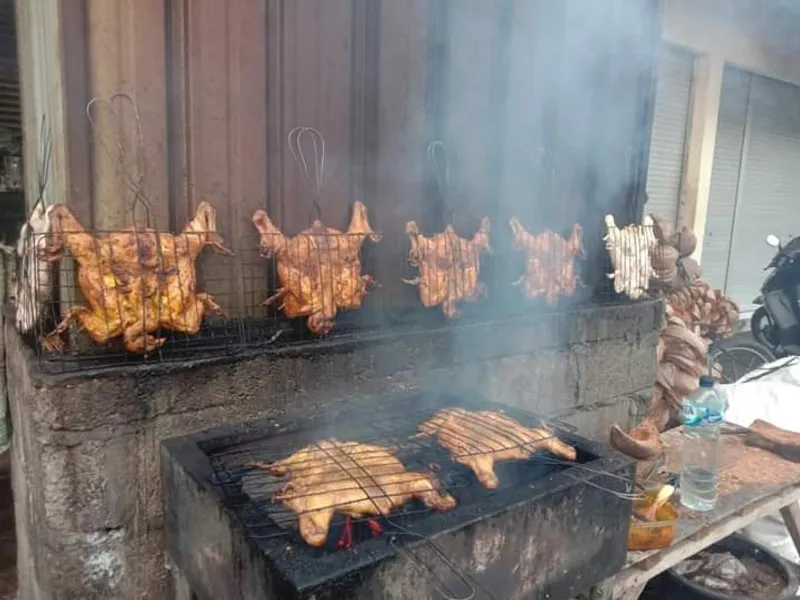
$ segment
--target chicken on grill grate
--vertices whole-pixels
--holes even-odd
[[[532,299],[542,297],[550,304],[555,304],[559,297],[569,297],[575,294],[580,280],[575,268],[575,258],[583,258],[585,255],[582,243],[582,227],[578,224],[574,224],[570,237],[566,238],[549,230],[537,235],[530,234],[522,225],[517,217],[512,217],[509,222],[513,235],[515,248],[526,252],[526,272],[514,282],[514,286],[521,286],[527,298]]]
[[[279,301],[281,310],[289,318],[307,317],[307,328],[315,334],[328,334],[333,327],[335,317],[338,311],[357,309],[362,305],[369,285],[373,283],[372,276],[363,274],[360,256],[361,247],[367,238],[376,243],[382,236],[372,230],[368,220],[366,205],[356,201],[348,230],[344,232],[328,227],[318,220],[314,221],[311,227],[288,239],[272,222],[264,210],[257,210],[251,219],[261,236],[261,254],[266,257],[275,256],[280,287],[275,294],[266,300],[264,306]]]
[[[455,498],[437,488],[437,480],[430,474],[408,471],[394,455],[391,448],[337,440],[332,438],[304,448],[286,458],[272,463],[252,462],[248,466],[264,469],[272,475],[280,477],[288,475],[290,479],[272,498],[281,501],[298,516],[298,528],[301,536],[311,547],[320,547],[326,543],[331,521],[336,512],[352,517],[386,516],[415,498],[434,510],[450,510],[456,506]]]
[[[141,354],[151,353],[163,345],[167,338],[150,335],[162,328],[189,334],[197,334],[205,314],[222,315],[222,310],[209,294],[196,292],[195,261],[204,247],[208,246],[220,254],[231,255],[216,229],[216,211],[208,202],[202,202],[198,206],[194,217],[180,234],[172,234],[148,228],[132,227],[116,232],[93,235],[83,228],[66,205],[56,204],[50,212],[51,227],[41,257],[50,262],[59,260],[68,252],[78,263],[77,276],[78,283],[89,307],[77,305],[70,308],[55,330],[43,338],[44,347],[52,351],[63,349],[62,335],[74,321],[99,345],[121,336],[128,351]]]
[[[481,222],[479,229],[471,239],[459,237],[451,225],[447,225],[444,232],[427,237],[420,234],[417,222],[409,221],[406,225],[406,233],[410,239],[409,263],[419,269],[419,276],[413,279],[404,279],[405,283],[419,286],[419,293],[422,304],[426,307],[441,306],[445,316],[452,319],[460,316],[458,305],[462,301],[475,302],[486,294],[485,285],[479,281],[480,263],[480,255],[482,251],[490,252],[489,240],[490,222],[488,218],[484,218]]]
[[[500,485],[494,470],[494,463],[502,461],[528,459],[538,450],[547,451],[563,459],[574,461],[576,457],[576,449],[562,442],[547,427],[528,428],[502,413],[490,411],[473,411],[457,408],[448,408],[439,411],[418,428],[422,436],[437,436],[440,444],[452,453],[453,460],[470,468],[483,486],[489,489],[495,489]]]

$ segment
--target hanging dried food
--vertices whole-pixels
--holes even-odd
[[[701,270],[699,264],[691,256],[697,245],[697,239],[693,232],[685,226],[677,230],[667,221],[655,215],[651,215],[653,222],[653,229],[658,243],[651,252],[653,265],[657,281],[668,291],[674,291],[682,289],[698,280],[701,275]]]
[[[554,304],[559,297],[568,297],[574,294],[580,281],[575,268],[575,259],[585,257],[582,241],[582,228],[576,223],[569,238],[565,238],[549,230],[537,235],[529,234],[516,217],[512,217],[509,222],[514,238],[514,245],[517,250],[524,250],[526,254],[526,272],[513,285],[521,286],[527,298],[544,298],[549,304]]]
[[[444,232],[428,237],[421,235],[415,221],[408,221],[405,229],[410,241],[409,263],[419,269],[419,275],[413,279],[403,279],[407,283],[418,286],[421,303],[426,307],[441,306],[443,313],[449,318],[456,318],[460,316],[458,305],[461,301],[474,302],[485,295],[485,285],[479,281],[481,252],[490,251],[489,241],[490,221],[485,217],[481,222],[479,229],[471,239],[459,237],[451,225],[447,225]]]
[[[360,255],[361,247],[367,238],[376,243],[381,237],[370,228],[366,206],[356,201],[348,230],[344,232],[326,226],[319,220],[315,220],[311,227],[290,238],[284,235],[272,222],[264,210],[259,210],[254,213],[252,220],[260,234],[261,254],[266,257],[276,257],[279,288],[275,294],[266,300],[265,305],[280,301],[280,308],[288,318],[307,317],[307,328],[315,334],[324,334],[331,331],[337,311],[356,309],[362,305],[369,285],[373,282],[371,275],[362,274]]]
[[[617,449],[641,460],[657,451],[659,447],[655,433],[680,423],[682,399],[697,389],[699,377],[708,371],[708,354],[709,338],[724,338],[732,335],[739,317],[739,309],[735,302],[699,279],[701,268],[690,256],[697,246],[696,236],[686,227],[675,230],[669,222],[653,216],[653,228],[657,243],[652,254],[657,279],[669,292],[666,297],[666,318],[657,347],[658,367],[654,390],[647,416],[640,425],[627,435],[616,425],[611,430],[611,443]],[[720,376],[719,364],[712,366],[712,375]]]
[[[725,338],[732,335],[739,318],[739,308],[735,302],[726,296],[719,290],[714,290],[706,283],[701,280],[696,282],[678,291],[668,294],[666,310],[668,315],[677,317],[693,332],[705,338]]]
[[[128,351],[145,355],[161,347],[167,340],[150,334],[162,328],[189,334],[197,333],[205,314],[221,314],[222,310],[209,294],[196,292],[195,261],[205,245],[224,255],[231,255],[216,230],[216,211],[209,203],[203,202],[198,206],[195,216],[180,234],[174,235],[147,228],[132,227],[113,233],[92,235],[83,228],[65,204],[54,205],[50,214],[51,226],[42,258],[52,262],[61,259],[67,250],[77,263],[77,279],[88,306],[72,306],[53,332],[44,337],[43,343],[49,350],[59,350],[64,346],[60,336],[75,320],[98,345],[121,336]]]
[[[609,274],[609,278],[613,279],[615,292],[626,295],[633,300],[640,299],[646,295],[650,286],[650,280],[655,274],[651,260],[651,251],[656,247],[657,243],[653,230],[653,223],[650,217],[646,215],[641,225],[629,225],[622,228],[617,227],[613,215],[608,215],[604,218],[607,229],[607,235],[603,238],[610,257],[613,273]]]
[[[653,394],[646,418],[640,425],[626,435],[618,426],[612,427],[610,441],[612,446],[628,455],[641,460],[647,459],[660,450],[657,433],[680,423],[683,398],[697,389],[700,376],[708,372],[708,341],[695,332],[689,329],[684,321],[676,316],[669,316],[661,332],[657,351],[659,360]],[[716,378],[720,375],[719,366],[715,364],[712,368],[712,373]]]

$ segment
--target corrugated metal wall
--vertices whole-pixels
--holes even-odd
[[[326,135],[328,155],[321,204],[323,221],[336,228],[346,225],[353,199],[365,201],[375,226],[388,236],[375,250],[376,270],[396,274],[402,261],[398,245],[406,219],[415,219],[431,229],[441,225],[443,212],[430,201],[424,150],[431,139],[442,138],[449,148],[459,192],[454,221],[466,234],[486,214],[495,220],[499,233],[510,215],[517,214],[535,230],[567,228],[576,220],[585,224],[587,237],[599,247],[603,213],[615,212],[622,221],[640,214],[647,158],[655,45],[660,33],[656,0],[644,2],[573,0],[557,3],[533,0],[47,0],[58,5],[54,17],[36,13],[38,19],[59,18],[63,83],[50,89],[66,99],[60,121],[65,142],[58,155],[69,167],[62,183],[66,198],[85,225],[108,230],[130,223],[130,194],[116,159],[102,147],[134,146],[130,118],[121,127],[102,117],[93,135],[84,112],[91,97],[127,91],[135,96],[141,112],[147,170],[146,193],[152,201],[154,226],[180,229],[201,200],[210,200],[218,209],[220,231],[239,256],[231,262],[212,256],[204,259],[202,272],[241,297],[264,292],[263,262],[254,264],[255,234],[249,217],[263,206],[287,234],[306,228],[311,207],[286,149],[285,136],[293,125],[315,126]],[[384,293],[415,302],[413,291],[395,276],[386,276]]]

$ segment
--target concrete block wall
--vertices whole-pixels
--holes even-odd
[[[207,361],[184,366],[129,368],[78,376],[46,376],[41,373],[37,359],[11,327],[6,328],[8,384],[13,425],[12,468],[19,549],[19,597],[26,600],[108,598],[172,599],[173,592],[164,554],[165,543],[159,450],[161,440],[216,426],[316,410],[358,398],[367,402],[370,396],[422,389],[479,392],[493,400],[562,418],[578,426],[584,436],[604,439],[611,423],[631,424],[649,398],[656,370],[656,347],[663,308],[658,301],[633,305],[593,308],[501,324],[478,325],[452,332],[443,330],[311,354],[264,354],[235,362]]]

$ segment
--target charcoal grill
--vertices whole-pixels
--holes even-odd
[[[580,437],[560,423],[547,423],[562,439],[578,450],[577,464],[569,465],[538,452],[531,460],[502,462],[494,467],[501,484],[495,491],[482,488],[469,469],[454,462],[436,440],[415,437],[418,425],[444,406],[500,410],[529,427],[543,421],[539,417],[478,398],[418,394],[359,401],[333,414],[319,414],[292,420],[255,422],[235,427],[217,429],[165,442],[162,450],[170,556],[199,599],[382,598],[569,598],[615,572],[624,562],[631,501],[608,490],[628,491],[634,470],[631,462],[610,449]],[[348,521],[339,514],[333,520],[325,547],[313,549],[298,536],[296,514],[269,499],[285,482],[247,464],[254,460],[273,461],[328,437],[397,448],[397,456],[410,471],[434,471],[440,487],[459,501],[454,510],[439,513],[413,501],[387,518],[353,520],[351,547],[340,547]]]

